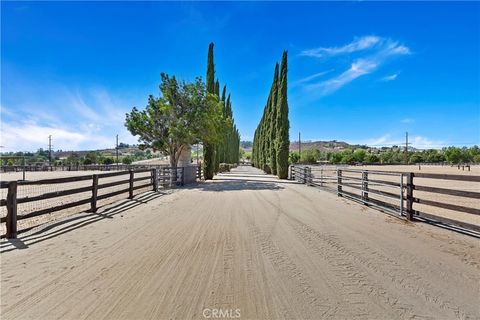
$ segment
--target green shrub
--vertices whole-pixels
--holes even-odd
[[[219,168],[219,172],[221,173],[226,172],[230,172],[231,166],[230,164],[224,163],[220,163]]]
[[[122,163],[128,165],[132,163],[133,161],[132,157],[128,156],[125,156],[124,158],[123,156]]]
[[[114,163],[114,162],[113,158],[109,157],[107,157],[103,159],[103,164],[106,165],[110,165]]]

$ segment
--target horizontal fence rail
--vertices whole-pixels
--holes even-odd
[[[129,199],[133,198],[136,190],[148,188],[156,192],[161,188],[170,188],[194,182],[202,176],[202,169],[196,166],[180,167],[175,168],[156,166],[158,167],[123,171],[119,171],[89,175],[28,181],[23,180],[15,181],[0,181],[0,189],[7,189],[6,198],[0,200],[0,207],[6,207],[6,216],[0,218],[0,223],[6,223],[6,234],[0,237],[15,238],[19,232],[17,228],[17,221],[31,218],[83,205],[90,204],[90,212],[97,212],[97,201],[107,199],[127,193]],[[18,214],[18,205],[53,199],[72,195],[77,196],[59,204],[49,204],[46,208],[36,209],[29,213]],[[59,186],[60,190],[33,195],[19,196],[18,190],[29,186],[43,186],[48,187]],[[89,185],[71,189],[67,189],[64,184],[82,182]],[[109,182],[107,178],[118,177],[119,180]],[[99,190],[106,190],[107,193],[99,194]],[[113,187],[121,187],[117,190],[108,190]],[[25,232],[32,228],[20,230],[20,232]]]
[[[477,200],[473,205],[458,204],[455,199],[480,199],[480,176],[448,174],[419,173],[353,169],[343,167],[294,165],[289,167],[289,178],[310,186],[319,187],[335,193],[339,196],[376,208],[388,213],[411,220],[425,220],[453,226],[480,233],[480,225],[475,224],[444,216],[438,213],[424,212],[425,210],[416,209],[415,205],[422,205],[422,208],[434,208],[456,212],[463,214],[480,216],[480,207]],[[476,184],[468,190],[453,189],[429,185],[438,180],[457,181]],[[436,197],[432,199],[429,195]]]
[[[127,165],[123,164],[119,164],[101,165],[97,164],[87,165],[53,165],[44,164],[40,165],[4,165],[0,166],[0,172],[20,172],[25,171],[29,172],[42,171],[123,171],[145,169],[151,169],[159,166],[160,165],[138,164],[133,164]],[[169,167],[168,165],[164,165],[164,167]]]

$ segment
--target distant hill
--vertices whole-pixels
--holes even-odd
[[[335,151],[350,148],[358,149],[356,148],[368,149],[368,147],[364,145],[354,145],[347,143],[343,141],[332,140],[330,141],[302,141],[301,146],[303,150],[312,148],[317,149],[321,151]],[[298,141],[290,143],[290,151],[298,151],[299,149]]]
[[[347,148],[361,148],[368,149],[367,146],[349,144],[343,141],[332,140],[330,141],[302,141],[302,150],[313,148],[323,151],[340,151]],[[114,147],[109,149],[74,151],[64,151],[60,150],[52,152],[54,157],[65,158],[74,153],[81,157],[85,156],[88,152],[98,152],[105,156],[115,156],[115,151]],[[135,145],[119,145],[119,156],[132,154],[141,150]],[[252,149],[252,141],[241,141],[239,146],[249,153]],[[295,141],[290,144],[290,151],[298,151],[298,141]],[[195,146],[191,150],[196,151]],[[200,145],[200,155],[202,149]]]
[[[253,142],[251,141],[241,141],[240,143],[240,147],[246,150],[247,150],[247,151],[252,149],[252,146]]]
[[[317,149],[321,151],[339,151],[348,148],[361,148],[368,149],[368,147],[363,145],[352,145],[342,141],[333,140],[331,141],[302,141],[301,145],[303,150],[313,148]],[[252,151],[252,141],[241,141],[241,147],[247,151]],[[298,141],[295,141],[290,144],[290,151],[298,151],[299,149]]]
[[[104,156],[110,156],[112,157],[116,155],[116,148],[107,148],[109,149],[87,150],[81,150],[75,151],[71,150],[67,151],[59,150],[52,152],[53,156],[54,157],[62,159],[62,158],[66,158],[72,154],[75,154],[80,157],[84,157],[87,153],[94,152],[100,153]],[[126,155],[130,155],[136,152],[141,151],[137,145],[132,145],[120,144],[118,150],[119,156]],[[158,153],[153,154],[159,154]]]

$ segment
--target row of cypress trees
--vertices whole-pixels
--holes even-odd
[[[220,163],[238,163],[240,155],[239,151],[240,145],[240,134],[234,122],[231,101],[231,95],[226,96],[226,85],[224,85],[221,96],[220,93],[220,84],[219,79],[215,80],[214,50],[214,44],[210,43],[208,52],[207,71],[207,79],[206,88],[207,92],[216,95],[223,106],[223,115],[225,119],[229,120],[224,132],[225,134],[222,140],[218,144],[204,143],[203,147],[204,159],[204,175],[206,180],[212,179],[214,174],[218,172]]]
[[[278,63],[276,63],[272,85],[261,120],[255,132],[254,137],[252,155],[252,161],[254,166],[263,170],[268,173],[276,175],[281,179],[286,179],[288,175],[289,137],[288,103],[287,96],[287,52],[284,50],[282,58],[280,72]]]

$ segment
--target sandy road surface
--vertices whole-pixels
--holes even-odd
[[[336,197],[329,193],[289,181],[279,181],[252,168],[243,167],[229,174],[221,175],[215,181],[201,184],[166,195],[145,194],[132,201],[123,201],[99,214],[83,214],[49,227],[38,234],[32,233],[13,243],[2,241],[1,246],[1,319],[202,319],[212,315],[212,309],[227,310],[232,318],[240,314],[240,319],[476,319],[480,318],[479,302],[480,256],[479,240],[422,224],[411,224]]]

